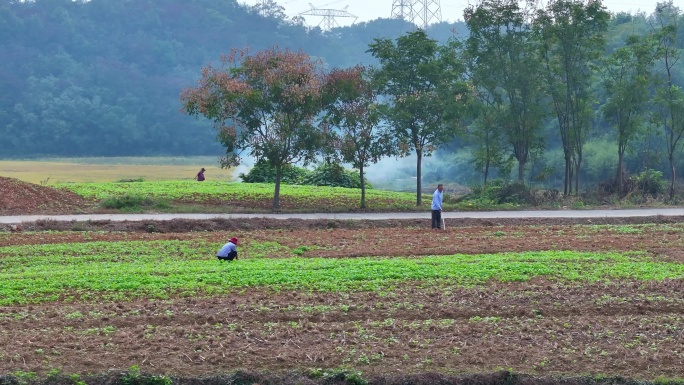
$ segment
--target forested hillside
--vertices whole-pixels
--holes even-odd
[[[210,124],[179,114],[179,95],[182,88],[193,85],[200,74],[201,66],[218,59],[232,48],[250,47],[257,50],[276,45],[304,51],[325,61],[328,66],[351,66],[371,58],[365,51],[374,37],[397,36],[412,28],[407,23],[396,20],[379,20],[336,30],[325,34],[319,29],[309,29],[286,18],[280,7],[273,2],[270,9],[247,8],[234,0],[94,0],[90,1],[52,0],[25,1],[0,0],[0,153],[0,157],[216,154],[219,149]],[[451,34],[451,26],[446,24],[434,29],[443,40]]]

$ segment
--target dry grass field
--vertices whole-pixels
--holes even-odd
[[[216,157],[200,157],[178,158],[157,157],[153,158],[135,157],[118,157],[116,158],[87,158],[36,160],[8,160],[0,161],[0,176],[14,178],[28,182],[46,185],[70,182],[104,182],[128,179],[161,180],[173,180],[192,179],[201,167],[205,167],[207,180],[229,181],[234,179],[238,176],[234,169],[220,169]]]

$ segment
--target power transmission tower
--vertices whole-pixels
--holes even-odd
[[[403,20],[413,22],[414,18],[413,11],[413,4],[415,0],[394,0],[392,7],[392,13],[391,18],[394,18]]]
[[[329,30],[335,27],[339,27],[336,18],[339,17],[353,18],[352,24],[358,17],[346,11],[348,6],[341,10],[331,9],[325,9],[317,8],[312,4],[310,2],[311,9],[307,11],[303,12],[298,15],[303,16],[323,16],[322,21],[317,25],[319,26],[323,25],[323,30]]]
[[[422,29],[426,29],[430,23],[442,21],[440,1],[438,0],[394,0],[392,7],[392,18],[402,19],[413,23]]]

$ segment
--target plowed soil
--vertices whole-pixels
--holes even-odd
[[[42,214],[57,214],[83,212],[93,209],[94,202],[86,200],[78,195],[71,192],[21,181],[12,178],[0,177],[0,215],[19,215]]]
[[[478,287],[460,287],[447,282],[406,282],[379,292],[346,292],[278,291],[256,288],[240,290],[220,297],[108,302],[54,302],[40,305],[0,307],[0,373],[31,371],[44,374],[54,367],[69,373],[99,373],[123,371],[136,364],[145,372],[202,376],[242,369],[279,373],[316,368],[352,368],[370,376],[438,372],[446,374],[495,372],[503,369],[538,375],[612,375],[648,379],[684,376],[684,280],[640,282],[627,279],[613,282],[560,282],[539,279],[521,283],[492,282]],[[381,222],[279,222],[279,230],[262,220],[246,221],[228,230],[219,230],[221,222],[72,223],[67,226],[100,230],[109,226],[126,231],[49,233],[0,233],[0,245],[84,242],[99,240],[208,239],[216,242],[237,234],[244,243],[272,241],[294,248],[301,245],[322,246],[305,252],[304,257],[354,258],[361,255],[394,256],[465,253],[470,254],[541,250],[643,251],[656,260],[684,264],[684,227],[675,219],[652,218],[660,226],[589,226],[559,221],[553,223],[491,222],[450,227],[447,231],[428,230],[428,221],[396,221],[389,227]],[[65,225],[46,222],[26,225],[25,230]],[[206,263],[219,263],[209,257]]]

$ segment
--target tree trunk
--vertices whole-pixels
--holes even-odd
[[[360,173],[361,193],[361,208],[366,208],[366,201],[365,197],[366,193],[365,181],[364,174],[363,165],[361,165],[360,169],[359,167]]]
[[[579,182],[580,176],[581,160],[582,159],[578,158],[576,166],[575,177],[575,194],[578,195],[579,195]]]
[[[618,154],[618,166],[616,178],[616,182],[618,185],[618,192],[622,195],[624,192],[624,186],[623,181],[624,177],[623,172],[623,157],[624,151],[623,151],[619,149]]]
[[[571,162],[569,166],[569,176],[568,185],[569,183],[568,191],[569,195],[572,195],[573,191],[574,169],[574,164],[571,160]]]
[[[421,206],[422,202],[422,151],[417,149],[416,151],[417,157],[417,196],[416,198],[417,206]]]
[[[490,165],[490,161],[488,157],[486,161],[485,160],[484,177],[484,183],[485,187],[487,185],[488,175]]]
[[[566,196],[570,194],[571,192],[571,169],[570,171],[571,165],[571,160],[570,158],[567,154],[564,159],[565,160],[564,191],[564,195]]]
[[[281,176],[282,166],[276,166],[275,168],[276,172],[275,189],[274,193],[273,206],[273,210],[279,210],[280,206],[280,188]]]
[[[519,182],[524,184],[524,169],[525,163],[524,163],[520,161],[518,163],[518,180]]]
[[[669,156],[668,155],[670,165],[671,177],[669,192],[669,196],[671,200],[672,198],[673,200],[675,192],[676,172],[673,154],[672,155],[672,151]]]

